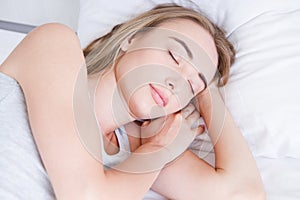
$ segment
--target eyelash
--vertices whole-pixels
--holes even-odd
[[[172,52],[169,50],[168,52],[169,54],[176,64],[180,64],[179,63]]]
[[[192,85],[190,81],[188,81],[191,88],[192,93],[194,96],[195,92]]]
[[[168,52],[171,57],[178,66],[179,64],[179,63],[173,54],[172,51],[169,50]],[[189,84],[191,88],[191,90],[194,96],[195,92],[190,81],[189,80]],[[201,77],[200,77],[201,79],[203,78]],[[200,73],[199,76],[201,75]]]

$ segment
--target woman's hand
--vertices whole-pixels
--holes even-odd
[[[203,117],[204,121],[208,130],[212,126],[212,122],[213,118],[218,119],[219,122],[222,122],[221,118],[225,117],[226,108],[222,98],[220,94],[219,90],[216,86],[212,84],[199,94],[196,98],[194,104],[202,117]],[[220,124],[216,127],[219,128],[224,125]]]
[[[207,88],[199,94],[196,98],[194,103],[197,108],[198,111],[200,112],[201,116],[206,116],[210,115],[210,114],[212,107],[212,96],[211,92],[209,88]]]
[[[203,133],[204,129],[204,124],[196,125],[194,124],[199,120],[200,116],[199,112],[197,110],[193,104],[189,104],[188,106],[184,108],[181,112],[169,115],[168,116],[156,119],[150,122],[144,122],[141,128],[141,144],[146,144],[147,143],[156,146],[167,149],[171,152],[176,154],[177,156],[185,151],[187,148],[197,135]]]
[[[194,105],[190,104],[180,112],[161,118],[156,119],[150,122],[144,122],[141,128],[141,146],[133,152],[132,152],[130,157],[123,162],[113,167],[117,170],[136,173],[147,173],[155,171],[159,171],[167,164],[173,161],[187,149],[197,135],[203,132],[204,128],[200,125],[195,126],[194,123],[198,121],[200,117],[199,112],[195,109]]]

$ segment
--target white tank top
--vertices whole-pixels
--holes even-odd
[[[119,150],[117,154],[109,155],[108,155],[104,149],[104,145],[102,145],[102,156],[105,168],[110,167],[111,167],[123,161],[128,157],[130,156],[130,146],[128,136],[125,130],[124,126],[121,127],[115,130],[115,133],[118,140],[119,146]]]

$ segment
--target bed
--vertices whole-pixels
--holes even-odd
[[[139,13],[147,10],[160,3],[175,3],[198,10],[204,13],[214,22],[225,29],[228,38],[234,45],[237,51],[236,60],[231,69],[231,77],[229,83],[224,89],[224,99],[226,104],[247,141],[255,158],[263,180],[268,200],[293,200],[300,199],[300,93],[298,88],[300,84],[300,36],[300,2],[296,0],[246,0],[242,1],[226,0],[151,0],[147,1],[111,0],[109,4],[104,0],[80,0],[79,4],[80,12],[76,14],[77,9],[68,12],[59,20],[51,20],[64,23],[76,30],[82,46],[83,47],[98,36],[106,33],[115,25]],[[0,18],[0,64],[22,39],[30,29],[38,24],[34,23],[23,26],[24,23],[11,25],[11,21]],[[72,23],[65,20],[68,16],[74,14]],[[153,194],[144,199],[161,199]],[[67,4],[64,9],[69,9]]]

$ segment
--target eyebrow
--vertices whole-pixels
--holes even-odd
[[[172,37],[168,37],[174,40],[183,46],[186,51],[187,54],[190,59],[193,59],[193,55],[191,51],[188,47],[186,43],[178,38],[174,37],[170,36]]]

